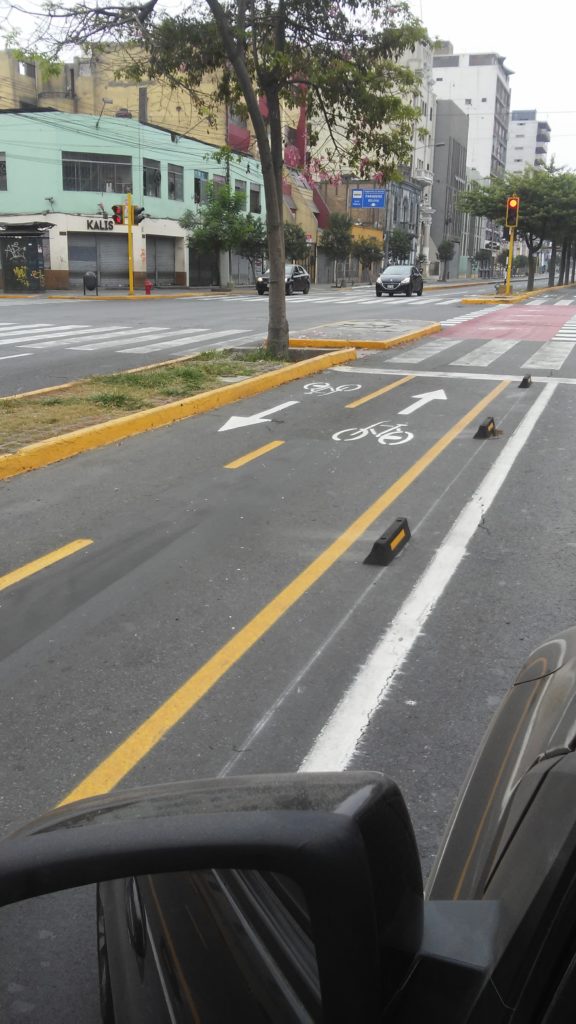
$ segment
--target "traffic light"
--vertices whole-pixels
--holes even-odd
[[[121,225],[124,223],[124,209],[123,205],[112,205],[113,217],[114,224]]]
[[[144,220],[146,216],[144,208],[140,206],[132,206],[133,224],[140,224]]]
[[[518,226],[519,210],[519,196],[512,196],[507,198],[506,211],[506,219],[505,223],[507,228],[515,228]]]

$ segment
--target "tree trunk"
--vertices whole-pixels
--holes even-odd
[[[557,243],[553,239],[551,247],[550,259],[548,271],[548,286],[550,287],[554,285],[555,277],[556,253],[557,253]]]
[[[567,254],[568,241],[565,238],[562,243],[561,256],[559,275],[558,280],[558,284],[561,285],[565,283],[565,277]]]
[[[528,267],[528,272],[527,291],[532,291],[534,287],[534,283],[536,267],[536,260],[535,251],[529,246]]]

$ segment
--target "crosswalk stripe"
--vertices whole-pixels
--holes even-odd
[[[460,297],[459,298],[446,300],[439,300],[437,304],[442,306],[458,304],[462,301]]]
[[[573,305],[575,300],[573,299],[561,299],[563,300],[559,300],[554,303],[555,306],[569,306]]]
[[[77,338],[87,340],[93,337],[97,338],[104,334],[108,336],[114,335],[118,335],[116,341],[118,342],[123,340],[127,333],[126,327],[118,327],[112,328],[109,327],[105,328],[90,328],[80,331],[61,333],[47,341],[35,342],[27,347],[41,350],[50,348],[67,347],[71,347],[69,342],[74,342]],[[150,327],[138,329],[130,333],[139,334],[148,334],[153,331],[158,329]]]
[[[459,366],[487,366],[518,344],[518,339],[509,340],[505,339],[496,339],[483,343],[483,345],[466,354],[458,359],[453,361],[450,365]]]
[[[23,357],[28,356],[34,354],[32,353],[16,353],[18,354],[13,354],[5,356],[0,356],[0,360],[4,360]]]
[[[529,301],[525,304],[529,306],[536,305],[541,305],[546,303],[549,301],[549,297],[541,297]]]
[[[576,342],[556,341],[555,340],[544,343],[531,358],[521,365],[523,369],[539,368],[552,369],[560,369],[574,348]]]
[[[4,346],[6,345],[25,344],[43,338],[47,335],[50,337],[56,337],[61,336],[65,333],[66,336],[83,332],[78,332],[76,328],[70,327],[64,328],[56,328],[45,330],[35,330],[31,333],[25,333],[12,335],[7,338],[4,335],[0,341],[0,345]]]
[[[462,339],[451,339],[447,340],[436,340],[425,343],[418,349],[414,351],[392,357],[386,360],[387,362],[407,364],[408,363],[419,363],[430,357],[437,355],[458,344],[462,344]]]
[[[136,344],[153,342],[159,340],[164,340],[175,335],[197,333],[202,329],[187,329],[174,332],[169,332],[168,328],[150,328],[146,330],[157,333],[149,333],[144,337],[140,338],[134,337],[140,332],[136,331],[128,332],[125,337],[119,338],[87,344],[83,344],[79,346],[69,346],[71,351],[98,351],[114,347],[121,343],[126,344],[133,342]]]
[[[51,325],[48,323],[36,323],[25,325],[19,325],[12,323],[0,325],[0,335],[11,334],[17,332],[21,332],[29,330],[34,330],[42,328],[46,328],[49,329]],[[83,326],[82,324],[77,326]]]
[[[139,346],[136,348],[125,348],[117,351],[123,353],[146,353],[182,347],[186,345],[217,339],[225,336],[247,334],[247,330],[230,329],[217,332],[208,332],[196,336],[183,339],[166,341],[150,345]]]

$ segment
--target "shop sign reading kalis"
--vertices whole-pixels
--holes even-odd
[[[110,231],[114,229],[115,225],[113,219],[103,218],[91,218],[86,220],[86,229],[96,231]]]

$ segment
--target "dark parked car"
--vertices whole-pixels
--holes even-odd
[[[415,295],[422,296],[423,288],[423,278],[418,268],[413,265],[393,265],[387,267],[376,280],[376,295],[380,297],[384,294],[393,295],[402,292],[407,296]]]
[[[310,289],[310,275],[302,266],[293,264],[285,264],[285,290],[287,295],[291,295],[295,292],[300,292],[307,294]],[[269,290],[269,283],[270,271],[268,268],[256,281],[256,287],[259,295],[262,295]]]
[[[492,722],[471,767],[425,890],[413,828],[399,789],[376,771],[231,777],[121,791],[60,807],[0,842],[0,907],[98,881],[98,956],[103,1019],[107,1024],[190,1024],[301,1024],[420,1024],[567,1024],[576,1018],[576,626],[538,647],[525,663]],[[45,971],[50,984],[70,988],[68,964],[60,979]]]

